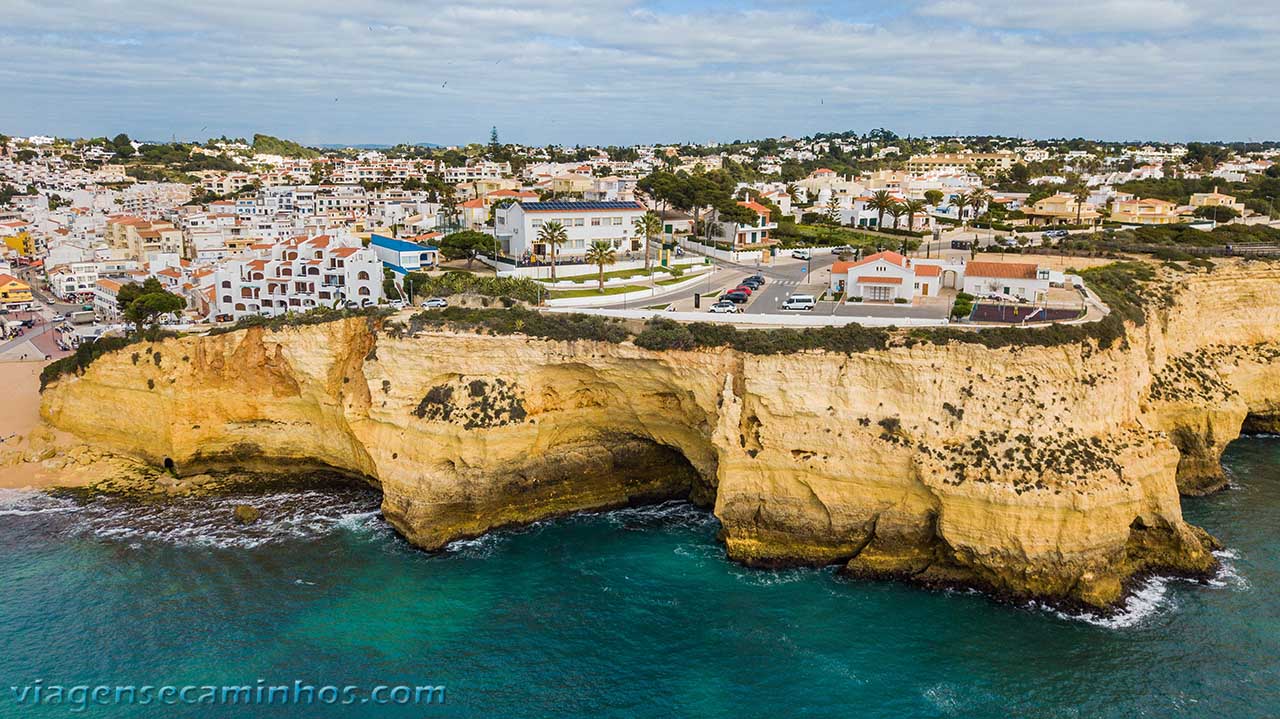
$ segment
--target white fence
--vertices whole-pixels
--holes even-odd
[[[797,312],[793,314],[723,314],[704,312],[672,312],[656,310],[584,309],[575,309],[559,307],[548,307],[547,312],[573,312],[625,319],[647,319],[659,317],[685,322],[719,322],[737,325],[799,327],[841,326],[852,324],[884,327],[888,326],[909,327],[944,326],[951,324],[947,319],[876,317],[862,317],[819,315],[808,312]]]
[[[692,240],[682,235],[676,239],[680,246],[715,259],[738,263],[753,262],[762,258],[762,251],[758,250],[744,251],[726,251]]]
[[[546,301],[544,305],[549,308],[588,308],[644,300],[658,296],[680,291],[692,287],[705,280],[705,273],[698,273],[680,282],[664,285],[659,285],[639,291],[607,295],[591,295],[580,297],[552,299]]]
[[[546,283],[547,288],[553,290],[569,290],[593,288],[598,286],[597,274],[589,277],[585,276],[578,280],[567,280],[561,279],[554,283]],[[647,284],[650,280],[649,276],[639,275],[627,278],[609,278],[604,281],[605,288],[635,284]],[[714,267],[708,263],[689,267],[684,272],[684,276],[701,275],[711,271]],[[655,268],[655,278],[660,281],[672,279],[672,275],[656,271],[661,268]],[[598,273],[598,268],[593,267],[593,271]],[[613,266],[609,266],[608,271],[613,271]]]
[[[479,255],[478,259],[491,267],[495,267],[498,277],[551,278],[551,266],[516,266],[510,263],[498,262],[489,257]],[[596,272],[598,268],[594,265],[583,263],[559,264],[555,268],[557,276],[567,276],[584,275]],[[644,260],[642,259],[622,260],[609,266],[610,271],[639,269],[644,267]],[[673,264],[685,266],[704,263],[701,257],[685,257],[673,258]]]

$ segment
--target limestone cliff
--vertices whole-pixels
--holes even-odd
[[[1233,265],[1175,279],[1174,302],[1129,331],[1128,340],[1104,351],[1091,344],[990,350],[975,344],[911,344],[851,355],[816,352],[766,356],[719,350],[651,352],[628,343],[564,342],[443,331],[387,332],[362,318],[276,331],[259,329],[140,345],[99,359],[80,376],[61,379],[44,393],[46,421],[89,442],[189,474],[224,466],[328,466],[366,478],[383,488],[385,515],[412,543],[430,549],[498,527],[576,511],[682,496],[715,508],[730,557],[754,565],[843,563],[853,575],[905,577],[924,583],[976,585],[1001,594],[1062,599],[1102,606],[1118,600],[1128,579],[1148,569],[1198,574],[1212,569],[1211,539],[1182,520],[1178,490],[1203,491],[1222,483],[1218,455],[1246,421],[1269,428],[1280,415],[1280,271]]]

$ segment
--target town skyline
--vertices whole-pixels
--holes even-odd
[[[18,5],[8,9],[0,41],[15,49],[0,72],[10,100],[0,110],[0,125],[18,134],[44,133],[85,137],[118,132],[151,139],[244,136],[258,130],[313,145],[421,142],[449,145],[481,140],[494,124],[514,143],[622,145],[813,134],[834,128],[887,126],[912,136],[994,134],[1027,137],[1091,137],[1107,141],[1244,141],[1265,139],[1280,101],[1270,69],[1280,62],[1280,51],[1266,38],[1277,22],[1262,8],[1235,0],[1206,9],[1181,0],[1013,4],[1000,0],[928,0],[888,9],[868,3],[801,3],[780,11],[762,4],[623,0],[583,7],[557,0],[409,8],[388,2],[365,3],[358,11],[326,1],[307,5],[231,3],[173,9],[154,2]]]

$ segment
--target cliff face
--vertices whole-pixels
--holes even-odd
[[[1178,491],[1204,491],[1222,482],[1218,456],[1245,422],[1268,428],[1280,415],[1280,273],[1263,268],[1228,267],[1178,280],[1176,301],[1109,351],[1078,345],[993,350],[974,345],[918,345],[852,355],[818,353],[760,356],[731,351],[651,352],[630,345],[429,332],[414,336],[380,331],[361,319],[270,332],[254,330],[145,345],[101,358],[80,377],[62,379],[45,392],[43,412],[48,422],[93,443],[189,474],[220,466],[289,467],[324,465],[354,473],[382,486],[386,518],[414,544],[432,549],[458,538],[568,512],[682,496],[715,508],[730,557],[755,565],[841,562],[854,575],[907,577],[924,583],[975,585],[1010,595],[1050,597],[1106,606],[1120,597],[1125,579],[1149,569],[1204,573],[1213,567],[1211,539],[1182,520]]]

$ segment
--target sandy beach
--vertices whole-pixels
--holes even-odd
[[[29,439],[32,432],[42,425],[39,415],[40,400],[39,387],[39,374],[45,363],[41,361],[31,362],[0,362],[0,387],[4,387],[4,407],[0,415],[0,488],[41,488],[60,483],[56,474],[36,463],[14,462],[13,460],[29,448]]]

